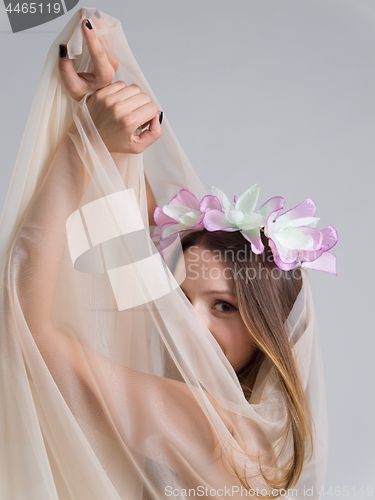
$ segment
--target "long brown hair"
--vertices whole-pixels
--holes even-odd
[[[255,347],[255,353],[247,365],[236,373],[246,398],[251,397],[255,381],[261,366],[265,360],[269,360],[276,371],[287,414],[286,426],[283,434],[284,442],[291,431],[293,442],[293,456],[280,471],[278,482],[265,479],[271,488],[284,489],[295,486],[301,474],[304,464],[312,456],[313,436],[310,413],[300,376],[292,351],[285,325],[286,320],[302,286],[302,274],[300,270],[282,271],[274,263],[272,254],[266,238],[262,235],[265,250],[260,256],[252,253],[250,244],[240,232],[210,232],[203,230],[188,234],[182,238],[182,246],[184,251],[195,245],[213,251],[219,251],[232,271],[241,317],[247,328],[249,336]],[[245,478],[241,479],[235,471],[242,484],[250,488]]]

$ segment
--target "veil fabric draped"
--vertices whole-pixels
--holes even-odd
[[[272,494],[260,472],[259,455],[278,445],[285,426],[285,410],[272,369],[264,362],[254,385],[254,398],[246,400],[234,371],[210,332],[199,323],[191,306],[151,240],[143,175],[144,171],[159,205],[167,203],[181,188],[187,188],[200,198],[206,193],[167,122],[163,121],[163,137],[141,155],[110,154],[96,131],[84,99],[75,104],[60,81],[57,65],[58,44],[65,43],[78,71],[89,71],[91,63],[77,12],[52,45],[43,70],[13,174],[0,225],[1,307],[0,360],[0,498],[6,500],[132,500],[229,496],[237,499],[249,496],[234,471],[262,494]],[[327,426],[322,361],[308,277],[304,271],[303,286],[287,321],[294,353],[300,371],[314,423],[315,451],[293,492],[282,493],[286,498],[309,496],[316,500],[323,485],[327,454]],[[100,18],[90,17],[103,44],[120,62],[115,79],[138,84],[162,110],[131,52],[119,22],[103,13]],[[263,472],[271,477],[278,465],[268,455],[261,463]],[[292,449],[291,441],[283,456],[286,462]]]

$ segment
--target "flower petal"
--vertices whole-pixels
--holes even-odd
[[[168,204],[169,205],[173,205],[184,206],[194,210],[199,210],[199,204],[198,200],[193,193],[185,189],[181,189],[178,193]]]
[[[281,231],[272,233],[272,237],[276,243],[280,245],[287,250],[318,250],[321,248],[323,237],[319,231],[313,228],[303,227],[298,228],[287,228]]]
[[[260,229],[258,227],[257,229],[245,230],[241,231],[241,232],[245,238],[246,239],[251,242],[251,248],[254,254],[262,254],[264,250],[264,246],[261,239]]]
[[[303,226],[310,226],[315,227],[319,220],[319,218],[311,217],[306,217],[295,219],[291,219],[289,220],[285,218],[283,213],[275,222],[273,226],[273,231],[276,232],[283,230],[286,228],[297,228]]]
[[[200,212],[190,211],[185,214],[181,216],[180,215],[179,221],[183,224],[188,227],[195,227],[202,219],[202,215]]]
[[[241,229],[248,230],[254,229],[257,228],[264,227],[265,222],[265,218],[261,215],[257,213],[253,213],[249,215],[247,214],[246,214],[242,221],[238,224]]]
[[[260,191],[260,184],[255,184],[239,197],[235,205],[235,209],[240,211],[244,214],[248,214],[254,212],[258,199]]]
[[[275,213],[278,212],[283,209],[285,201],[285,199],[281,197],[273,197],[263,204],[260,208],[256,213],[260,214],[261,215],[267,219],[271,213]]]
[[[173,223],[176,221],[164,213],[162,208],[158,206],[155,210],[153,215],[155,223],[157,226],[161,226],[168,223]]]
[[[216,187],[211,187],[209,190],[209,191],[213,196],[217,197],[221,205],[222,210],[225,211],[225,210],[228,206],[232,206],[230,201],[228,197],[225,195],[223,191]]]
[[[208,210],[215,209],[221,210],[221,205],[219,199],[215,196],[209,195],[205,195],[202,199],[199,205],[199,210],[202,214]]]
[[[244,218],[244,214],[240,211],[231,207],[227,207],[225,211],[225,216],[226,218],[231,224],[236,225],[240,224],[243,220]]]
[[[272,237],[273,241],[277,244],[278,248],[282,247],[285,251],[290,250],[311,249],[312,245],[312,239],[308,235],[306,236],[297,228],[286,228],[284,230],[272,233]]]
[[[190,208],[186,206],[170,205],[168,204],[163,207],[163,212],[168,216],[173,219],[173,220],[182,222],[182,218],[187,215],[187,214],[194,219],[194,216],[200,218],[202,214],[198,211],[193,210]]]
[[[162,248],[171,244],[170,241],[174,241],[178,233],[183,233],[203,230],[204,228],[202,221],[199,221],[197,224],[190,226],[184,224],[166,225],[165,228],[166,228],[165,233],[162,227],[162,233],[161,244]]]
[[[227,220],[223,211],[214,209],[208,211],[204,214],[203,221],[204,226],[207,230],[211,232],[221,230],[238,230],[238,228],[231,225],[228,220]]]
[[[303,202],[287,211],[281,216],[285,220],[289,220],[302,218],[307,217],[314,217],[316,212],[316,205],[314,201],[310,198],[306,198]]]
[[[322,248],[318,250],[303,250],[299,252],[299,257],[301,262],[311,262],[317,259],[323,254],[324,250]]]
[[[311,250],[320,250],[322,247],[323,239],[323,235],[321,231],[311,227],[300,227],[299,230],[306,236],[310,236],[312,240],[312,245]]]
[[[272,233],[273,234],[278,215],[281,209],[277,209],[269,214],[266,223],[264,227],[265,236],[270,237]]]
[[[338,237],[337,232],[333,226],[331,225],[330,225],[320,231],[323,235],[323,240],[322,245],[324,249],[325,252],[335,246],[338,240]]]
[[[275,249],[278,258],[285,264],[291,264],[297,262],[299,259],[299,253],[296,249],[284,248],[276,238],[275,236],[273,239],[269,239],[269,243],[273,254]]]
[[[204,229],[203,220],[203,214],[201,218],[193,225],[187,227],[186,230],[195,230],[197,231],[202,230]]]
[[[307,250],[320,250],[322,247],[323,239],[323,235],[321,231],[312,227],[301,227],[297,229],[299,231],[306,236],[310,237],[312,242],[312,246],[309,248],[307,248]],[[301,247],[301,250],[306,250],[306,249]]]
[[[182,231],[187,230],[187,228],[185,224],[175,224],[173,225],[166,225],[166,227],[162,229],[162,239],[166,239],[175,234]]]
[[[325,252],[317,259],[312,262],[303,262],[302,267],[313,270],[316,270],[331,273],[337,275],[336,264],[336,257],[333,253],[329,252]]]
[[[295,252],[286,254],[282,253],[281,255],[276,245],[272,239],[269,239],[269,245],[271,249],[273,255],[274,263],[281,269],[286,271],[294,269],[300,266],[300,263],[298,257],[298,252]]]

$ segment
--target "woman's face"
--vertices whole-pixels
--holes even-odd
[[[179,272],[178,267],[185,265],[186,279],[181,283],[181,288],[195,309],[200,319],[207,327],[218,343],[233,368],[238,371],[247,364],[255,350],[254,345],[249,337],[247,329],[239,313],[233,278],[229,267],[219,254],[198,246],[194,246],[187,249],[184,253],[184,259],[180,259],[175,272]]]

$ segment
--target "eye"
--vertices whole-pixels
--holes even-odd
[[[223,313],[229,313],[238,311],[238,309],[236,307],[229,303],[224,301],[218,301],[213,305],[213,309],[218,312]]]

